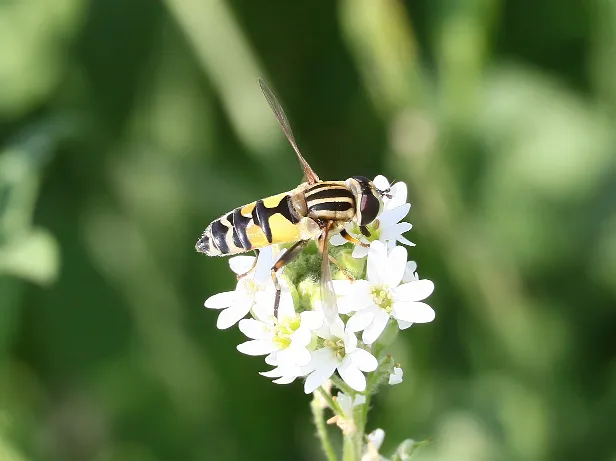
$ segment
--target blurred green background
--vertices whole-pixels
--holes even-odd
[[[232,0],[5,0],[0,2],[0,457],[1,461],[320,460],[308,403],[299,383],[278,387],[256,373],[267,369],[261,359],[239,355],[234,346],[243,340],[239,330],[217,331],[216,313],[202,308],[204,298],[235,286],[226,260],[196,255],[193,245],[209,221],[235,206],[295,187],[302,175],[257,85],[257,76],[265,77],[283,102],[305,156],[323,180],[382,173],[409,183],[412,259],[418,261],[420,276],[434,280],[436,321],[401,334],[393,352],[405,371],[405,382],[378,395],[368,425],[386,429],[385,452],[406,437],[435,440],[418,454],[417,461],[548,460],[616,460],[616,2],[608,0],[352,0],[307,2]]]

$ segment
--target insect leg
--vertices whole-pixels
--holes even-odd
[[[271,269],[271,276],[276,290],[274,306],[274,317],[278,319],[278,311],[281,295],[281,288],[276,273],[283,267],[290,262],[294,260],[309,241],[308,239],[304,241],[300,241],[291,246],[276,262]]]
[[[337,266],[338,270],[344,274],[347,279],[353,282],[355,281],[354,277],[345,269],[341,266],[339,262],[332,256],[328,255],[331,262]]]
[[[360,232],[367,238],[371,236],[371,234],[367,227],[368,226],[360,226]]]
[[[349,234],[348,233],[345,229],[340,230],[340,234],[343,238],[352,243],[356,245],[359,245],[366,248],[370,246],[371,245],[362,242],[357,239]]]

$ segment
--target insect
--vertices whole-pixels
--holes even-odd
[[[322,306],[326,319],[333,320],[337,315],[336,299],[333,288],[330,261],[340,267],[335,259],[328,252],[328,237],[338,232],[347,240],[357,245],[368,246],[347,233],[343,226],[350,222],[355,222],[364,236],[370,237],[370,233],[366,226],[375,220],[383,205],[382,196],[391,198],[390,190],[378,190],[367,177],[355,176],[343,181],[321,181],[301,154],[287,118],[281,105],[272,91],[263,80],[259,79],[261,89],[284,133],[296,154],[304,173],[304,181],[293,190],[252,202],[229,212],[209,224],[196,244],[196,250],[210,256],[223,256],[241,253],[266,247],[274,244],[293,243],[270,269],[276,290],[274,315],[277,319],[281,291],[276,274],[282,267],[294,259],[308,242],[316,239],[322,255],[320,285]]]

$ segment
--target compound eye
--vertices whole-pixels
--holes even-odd
[[[370,194],[363,194],[360,203],[361,221],[360,225],[364,226],[370,223],[375,220],[380,210],[381,204],[380,200],[374,195]]]

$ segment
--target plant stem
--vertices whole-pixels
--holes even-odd
[[[317,430],[317,434],[324,452],[328,461],[337,461],[337,457],[332,446],[327,433],[327,428],[324,419],[324,413],[323,409],[319,404],[318,399],[314,398],[311,403],[311,408],[315,425]],[[326,392],[322,392],[322,394],[327,394]]]

